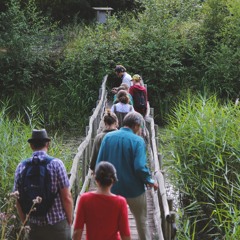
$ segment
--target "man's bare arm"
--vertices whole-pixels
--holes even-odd
[[[70,226],[72,224],[73,214],[73,202],[71,193],[69,189],[70,188],[64,188],[60,189],[60,195],[61,201],[67,217],[67,220]]]

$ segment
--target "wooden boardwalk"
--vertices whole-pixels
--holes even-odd
[[[147,130],[149,134],[148,139],[148,163],[153,175],[159,186],[156,192],[152,189],[146,190],[147,198],[147,205],[148,223],[151,235],[151,239],[147,240],[174,240],[176,236],[175,213],[172,211],[170,201],[167,197],[164,177],[161,168],[161,157],[158,151],[158,133],[157,126],[154,122],[154,110],[149,107],[149,111],[145,120]],[[89,126],[86,127],[86,139],[79,145],[77,154],[74,157],[70,174],[70,188],[77,205],[80,195],[87,191],[95,190],[96,188],[91,171],[88,167],[93,142],[96,135],[101,129],[101,123],[106,107],[109,107],[109,103],[107,100],[107,93],[106,88],[107,76],[105,76],[101,87],[99,90],[99,98],[95,109],[93,109],[93,113],[89,120]],[[129,209],[128,208],[128,215],[132,240],[139,240],[135,220]],[[86,236],[84,232],[84,240]],[[76,214],[76,208],[74,214]]]

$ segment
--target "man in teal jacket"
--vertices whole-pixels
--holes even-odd
[[[98,155],[97,164],[102,161],[106,161],[112,163],[115,167],[117,171],[118,182],[115,183],[112,188],[112,193],[125,197],[132,213],[135,218],[138,232],[140,240],[147,240],[151,239],[147,221],[147,206],[145,190],[146,186],[157,188],[157,183],[151,178],[151,174],[146,165],[147,164],[146,157],[146,147],[143,138],[135,134],[139,131],[144,120],[140,113],[134,112],[130,112],[125,117],[123,121],[124,126],[118,131],[111,132],[106,134],[101,144],[100,150]]]

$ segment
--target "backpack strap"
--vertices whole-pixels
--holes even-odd
[[[55,158],[51,156],[47,156],[45,157],[46,165],[48,165],[54,158],[55,160]],[[56,198],[57,194],[60,193],[60,189],[58,187],[57,190],[55,193],[54,198]]]
[[[54,159],[56,158],[50,156],[46,156],[45,159],[46,163],[48,164]]]
[[[26,165],[26,164],[30,163],[32,159],[33,158],[26,158],[28,159],[22,160],[22,163],[25,167]]]
[[[31,164],[34,157],[37,157],[35,158],[40,159],[36,156],[38,155],[34,155],[33,157],[25,159],[26,160],[22,160],[24,161],[22,162],[25,167],[26,165],[27,164]],[[48,164],[55,158],[50,156],[45,156],[44,160],[43,161],[47,164]]]

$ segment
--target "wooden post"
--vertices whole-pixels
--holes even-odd
[[[83,174],[84,180],[85,182],[85,178],[87,174],[88,170],[88,166],[87,162],[88,164],[89,154],[89,150],[88,146],[87,146],[84,151],[83,156],[83,164],[84,162],[83,167]]]
[[[162,227],[164,238],[164,240],[169,240],[168,235],[168,224],[167,222],[165,209],[167,209],[168,205],[166,198],[166,194],[165,191],[160,191],[164,189],[165,189],[165,184],[163,180],[163,175],[162,177],[158,183],[159,185],[158,196],[159,204],[161,215],[162,223]]]
[[[177,229],[176,224],[176,213],[175,212],[171,212],[171,218],[172,222],[171,227],[171,240],[175,240],[176,238]]]
[[[83,183],[86,175],[86,164],[87,166],[86,158],[87,160],[86,155],[86,149],[85,149],[82,156],[82,179]],[[86,131],[85,129],[86,133],[86,137],[88,135],[89,127],[90,126],[86,126]]]
[[[172,233],[172,223],[171,214],[168,220],[167,227],[167,231],[168,239],[171,240],[172,238],[171,239]],[[168,202],[169,208],[170,214],[173,209],[173,200],[172,198],[168,198],[167,200]]]
[[[157,151],[158,153],[159,144],[158,131],[158,125],[154,124],[155,135],[155,139]]]
[[[99,88],[99,94],[98,99],[101,99],[102,92],[102,88],[103,87]]]
[[[96,134],[97,134],[97,130],[99,125],[98,123],[98,119],[96,118],[93,122],[93,127],[92,136],[90,137],[95,138]]]
[[[84,156],[84,152],[81,158],[82,161],[80,161],[82,164],[82,177],[81,175],[82,179],[82,184],[85,180],[85,167]]]
[[[158,140],[158,125],[156,124],[154,124],[155,133],[156,143],[157,149],[159,146],[158,143],[159,145]]]
[[[162,167],[162,156],[159,152],[158,154],[158,158],[160,169],[161,171]]]
[[[150,114],[154,119],[154,108],[150,108]]]
[[[88,135],[89,127],[90,126],[86,126],[85,131],[85,135],[87,136]]]

